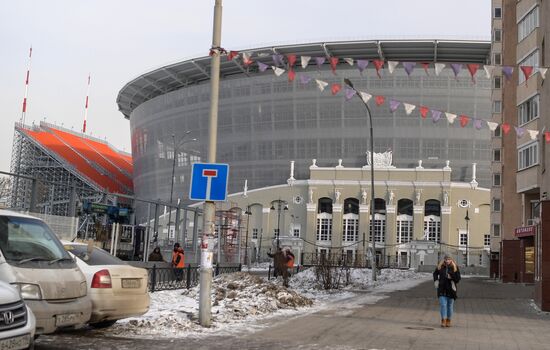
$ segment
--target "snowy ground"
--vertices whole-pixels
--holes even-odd
[[[163,291],[152,293],[150,311],[141,317],[122,320],[103,332],[110,335],[130,337],[197,337],[213,333],[217,335],[232,334],[245,330],[249,332],[254,329],[265,327],[265,320],[275,316],[291,317],[330,308],[338,308],[345,312],[365,304],[373,303],[387,296],[388,292],[407,289],[431,278],[431,274],[421,273],[405,270],[384,269],[373,284],[370,269],[352,269],[350,275],[350,283],[335,290],[326,291],[320,289],[312,268],[291,277],[289,289],[282,287],[281,279],[268,281],[264,278],[243,272],[220,275],[212,283],[212,328],[203,328],[198,323],[198,287],[187,290]]]

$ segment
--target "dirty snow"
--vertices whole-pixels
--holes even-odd
[[[289,289],[283,288],[281,280],[271,280],[244,272],[220,275],[214,279],[212,286],[212,327],[204,328],[198,324],[198,312],[199,286],[186,290],[160,291],[151,294],[151,303],[149,312],[142,316],[118,321],[113,327],[102,331],[106,334],[118,336],[159,337],[198,337],[216,332],[217,335],[235,333],[265,327],[268,319],[274,316],[293,317],[320,310],[333,308],[350,309],[366,304],[374,303],[383,298],[391,291],[408,289],[431,278],[431,274],[421,273],[407,270],[383,269],[374,284],[371,278],[371,269],[351,269],[350,274],[350,284],[342,285],[338,289],[326,291],[321,289],[317,283],[312,268],[292,276]]]

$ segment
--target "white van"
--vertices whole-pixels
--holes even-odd
[[[0,279],[14,285],[34,314],[36,319],[36,334],[45,334],[54,332],[57,328],[79,326],[84,324],[90,319],[91,311],[91,302],[87,295],[87,287],[85,278],[73,259],[65,250],[57,237],[43,221],[34,217],[0,209]]]

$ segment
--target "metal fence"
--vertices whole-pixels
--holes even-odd
[[[189,264],[184,268],[158,267],[154,264],[152,268],[147,268],[148,274],[148,289],[152,292],[166,290],[172,290],[185,288],[189,289],[199,284],[200,274],[200,267]],[[242,265],[234,266],[221,266],[218,264],[214,266],[213,273],[214,276],[221,274],[238,272],[242,270]]]

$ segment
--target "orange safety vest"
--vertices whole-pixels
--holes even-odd
[[[184,253],[177,252],[179,253],[176,253],[174,258],[173,263],[174,264],[176,268],[183,268],[185,267],[184,258]],[[178,256],[180,257],[180,259],[178,263],[176,265],[176,261]]]
[[[294,258],[291,256],[289,256],[289,259],[286,264],[287,266],[287,268],[293,268],[294,266]]]

